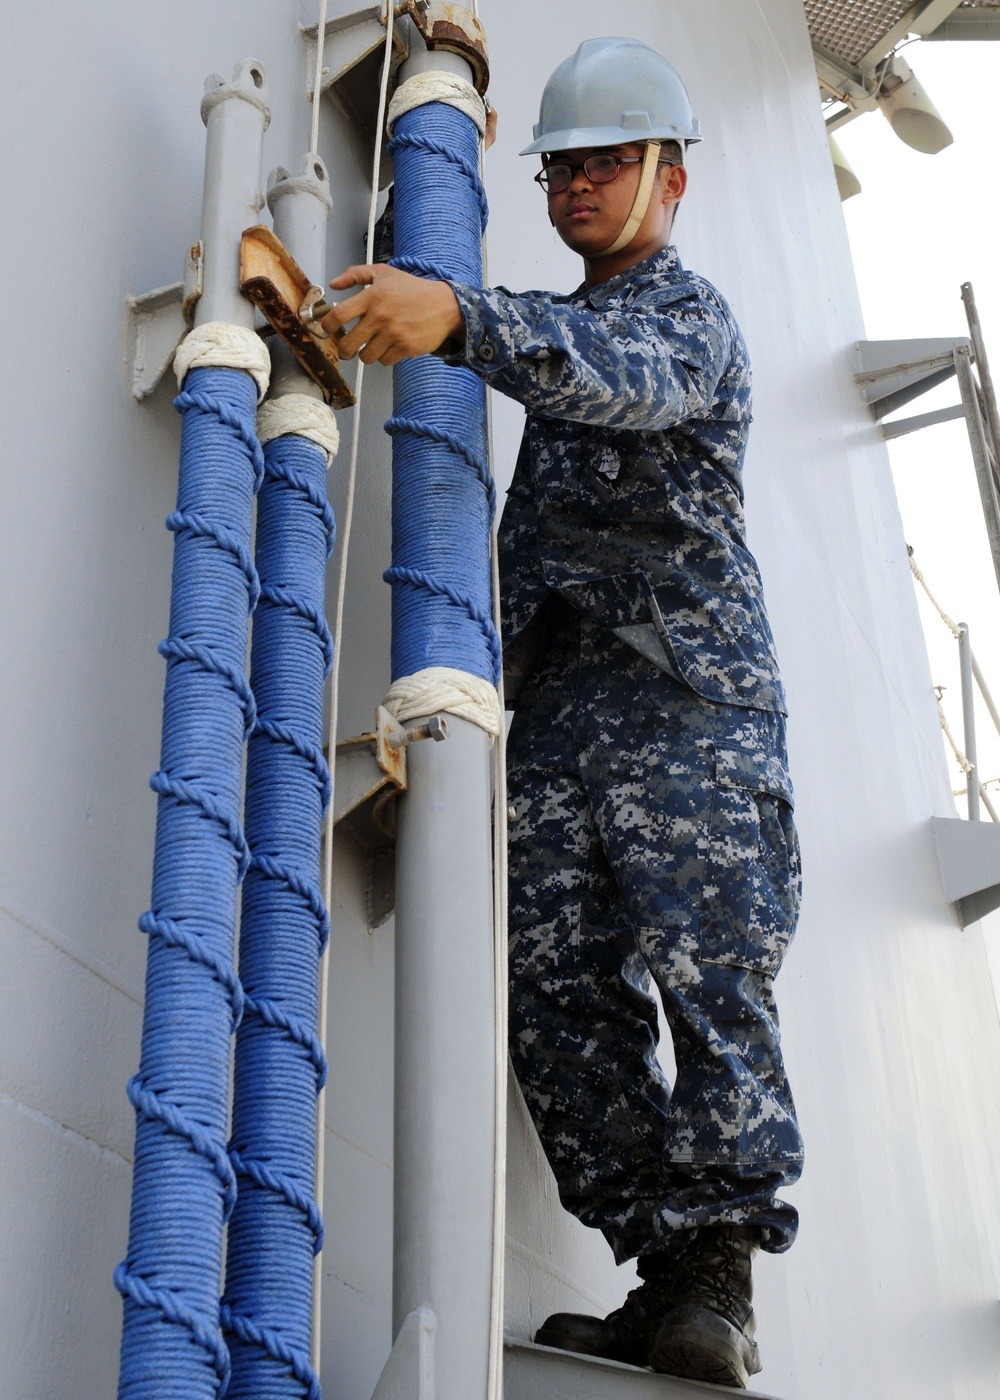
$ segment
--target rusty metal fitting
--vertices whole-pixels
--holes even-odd
[[[406,11],[418,30],[428,50],[441,50],[456,53],[471,65],[473,72],[473,84],[481,96],[485,94],[489,81],[489,62],[486,33],[479,20],[464,6],[443,0],[407,0]]]

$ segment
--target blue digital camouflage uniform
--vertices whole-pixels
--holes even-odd
[[[784,700],[757,567],[744,542],[742,467],[750,418],[750,374],[745,345],[727,304],[710,284],[684,270],[672,248],[593,288],[562,295],[484,290],[453,284],[466,322],[461,361],[528,409],[525,432],[501,527],[501,586],[508,697],[517,699],[509,746],[511,1054],[565,1207],[607,1236],[619,1261],[669,1247],[679,1231],[706,1224],[753,1222],[769,1251],[786,1249],[795,1236],[797,1213],[775,1193],[801,1173],[802,1146],[781,1055],[771,984],[797,922],[800,878],[784,738]],[[656,981],[673,1041],[677,1072],[671,1087],[656,1064],[657,1018],[649,977]]]

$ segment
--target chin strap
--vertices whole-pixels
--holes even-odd
[[[661,143],[657,141],[649,141],[645,148],[638,186],[631,210],[620,233],[614,242],[596,256],[604,256],[619,251],[630,243],[643,219],[648,207],[656,172]]]

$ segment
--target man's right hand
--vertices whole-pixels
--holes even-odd
[[[328,284],[336,291],[361,286],[364,290],[340,303],[323,317],[321,324],[326,331],[337,338],[341,357],[350,358],[357,354],[364,363],[394,364],[403,359],[435,352],[449,337],[462,336],[464,322],[457,298],[448,282],[422,278],[384,264],[351,266]]]

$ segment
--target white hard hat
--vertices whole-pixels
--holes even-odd
[[[700,141],[700,123],[693,117],[687,91],[673,66],[651,47],[635,39],[608,37],[587,40],[553,72],[545,87],[540,105],[540,118],[533,131],[534,139],[520,154],[524,155],[654,140]]]

